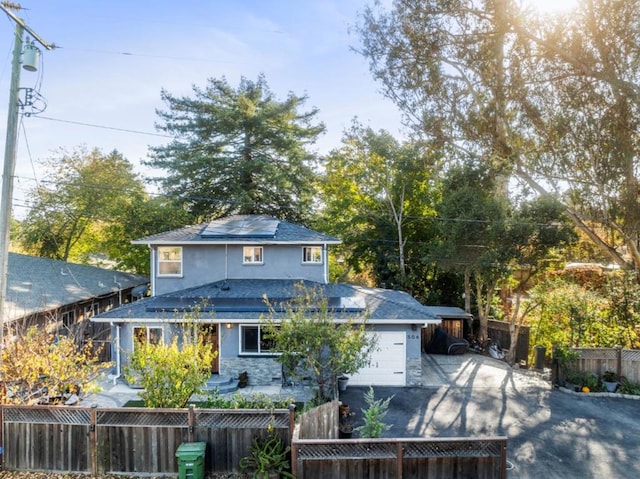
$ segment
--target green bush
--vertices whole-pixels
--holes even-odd
[[[373,387],[370,387],[364,397],[368,407],[362,410],[364,419],[364,425],[356,428],[362,438],[379,438],[383,432],[393,427],[385,423],[383,419],[387,416],[390,401],[394,397],[393,395],[385,399],[375,399]]]
[[[640,395],[640,384],[634,383],[628,380],[627,378],[623,377],[620,382],[617,392],[624,394]]]
[[[272,398],[265,394],[261,393],[253,393],[247,396],[237,392],[230,397],[226,397],[220,394],[218,390],[209,393],[202,406],[203,408],[220,409],[288,409],[291,404],[295,404],[295,400],[291,397],[279,398]]]
[[[288,458],[290,447],[284,445],[282,439],[274,434],[270,433],[266,439],[254,438],[249,456],[241,458],[239,464],[242,471],[246,473],[253,473],[253,477],[259,479],[268,479],[272,474],[276,474],[280,477],[295,479],[295,477],[289,472],[290,466]]]

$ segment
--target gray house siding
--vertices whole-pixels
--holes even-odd
[[[155,265],[154,290],[154,295],[161,295],[228,279],[294,279],[307,280],[320,283],[326,282],[325,277],[326,260],[318,264],[302,263],[302,245],[263,245],[263,264],[243,264],[243,245],[185,245],[182,249],[182,276],[178,277],[157,276],[157,246],[153,247]]]
[[[406,373],[403,384],[413,386],[421,385],[421,326],[441,321],[407,293],[379,288],[372,288],[328,281],[327,247],[341,243],[337,239],[295,224],[262,215],[235,215],[205,224],[190,226],[136,240],[133,244],[145,244],[151,249],[152,297],[93,317],[92,321],[112,324],[120,340],[113,350],[125,366],[133,349],[134,327],[162,328],[164,342],[168,344],[181,329],[180,319],[165,311],[194,311],[197,305],[201,322],[218,324],[218,370],[221,376],[238,377],[239,373],[247,371],[251,385],[269,384],[282,378],[282,369],[274,354],[258,354],[261,348],[257,333],[246,325],[256,325],[268,313],[263,300],[264,296],[276,301],[275,319],[283,319],[286,313],[282,306],[299,293],[300,285],[317,290],[335,309],[335,321],[367,318],[369,331],[386,332],[380,354],[398,355],[391,366],[394,375]],[[243,246],[262,247],[261,261],[254,264],[244,264]],[[320,248],[322,261],[318,263],[303,263],[303,250],[305,246]],[[158,276],[160,247],[180,248],[181,254],[167,250],[161,265],[164,271],[175,275]],[[362,374],[384,384],[376,362],[376,367],[367,366]],[[317,250],[306,255],[309,260],[318,259]],[[246,331],[244,347],[240,343],[240,330]],[[210,299],[202,306],[201,297]]]

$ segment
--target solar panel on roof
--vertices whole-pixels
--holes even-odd
[[[190,298],[166,297],[157,299],[146,306],[146,312],[185,312],[192,311],[196,308],[201,312],[260,312],[267,313],[271,310],[262,298],[209,298],[204,306],[202,298]],[[364,298],[351,298],[329,297],[326,304],[330,310],[351,313],[365,311]],[[285,312],[292,298],[276,298],[269,301],[274,312]],[[315,312],[321,309],[319,305],[306,306],[308,312]]]
[[[274,237],[279,224],[279,220],[274,218],[264,217],[232,218],[225,218],[211,222],[204,229],[200,235],[205,238],[226,237],[251,237],[270,238]]]

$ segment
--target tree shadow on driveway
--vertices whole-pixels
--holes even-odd
[[[482,363],[467,363],[454,375],[457,379],[450,384],[437,387],[416,387],[408,388],[374,387],[376,399],[394,395],[386,421],[393,426],[383,437],[475,437],[504,436],[508,437],[508,460],[515,466],[509,473],[509,478],[588,478],[592,477],[623,478],[640,478],[640,401],[628,399],[567,394],[550,388],[550,384],[531,380],[531,375],[511,369],[496,374],[499,380],[486,380],[488,372]],[[350,386],[340,397],[355,412],[356,425],[362,423],[363,396],[367,388]]]

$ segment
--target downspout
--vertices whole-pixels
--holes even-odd
[[[155,275],[156,269],[156,251],[154,247],[149,246],[150,250],[151,261],[150,268],[151,276],[150,274],[151,284],[151,295],[154,296],[156,295],[156,273]]]
[[[328,248],[327,244],[323,244],[324,275],[324,284],[328,284],[329,280],[328,279]]]
[[[229,244],[225,243],[225,272],[224,279],[225,281],[228,280],[228,245]]]
[[[116,385],[118,380],[121,376],[121,362],[120,339],[120,325],[116,325],[115,347],[116,361],[116,375],[110,375],[110,377],[113,381],[113,384]],[[111,326],[113,327],[115,323],[111,322]]]

